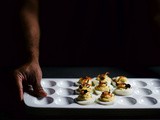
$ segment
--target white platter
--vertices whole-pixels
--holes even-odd
[[[106,105],[98,104],[95,99],[95,101],[93,104],[85,105],[80,105],[75,102],[75,98],[78,96],[75,92],[75,91],[78,87],[74,83],[78,81],[78,78],[43,78],[41,82],[42,85],[44,89],[48,94],[47,97],[43,98],[37,98],[25,92],[24,95],[24,101],[27,106],[37,108],[68,108],[73,109],[71,108],[82,109],[131,109],[160,109],[160,79],[156,78],[128,78],[129,82],[132,86],[133,90],[132,94],[128,96],[119,96],[115,95],[116,99],[114,104],[110,105]],[[93,96],[98,98],[99,97],[93,94]]]

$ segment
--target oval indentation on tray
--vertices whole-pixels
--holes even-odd
[[[139,103],[145,105],[153,105],[157,104],[157,100],[155,98],[151,97],[142,97],[141,99],[140,97]]]
[[[66,88],[69,87],[74,86],[74,82],[70,81],[60,81],[56,84],[60,87]]]
[[[45,105],[50,104],[54,101],[53,98],[49,97],[46,97],[42,98],[36,98],[34,101],[35,104],[41,105]]]
[[[48,80],[45,80],[41,81],[42,88],[43,87],[52,87],[56,85],[56,83],[57,82]]]
[[[74,101],[74,99],[70,97],[57,97],[59,98],[55,98],[55,103],[58,105],[68,105],[73,103]]]
[[[142,81],[133,81],[133,83],[132,84],[137,87],[143,87],[147,86],[147,83]]]
[[[46,88],[44,89],[47,94],[50,95],[54,94],[55,92],[55,90],[51,88]]]
[[[137,100],[131,97],[123,97],[119,99],[118,102],[119,104],[124,105],[135,105],[137,102]]]
[[[145,88],[138,88],[140,89],[136,89],[134,92],[138,95],[151,95],[152,93],[153,92],[149,89]]]
[[[160,87],[160,80],[154,80],[150,82],[150,86],[151,85],[154,87]]]
[[[63,96],[74,95],[74,90],[67,88],[59,88],[56,92],[58,95]]]
[[[156,88],[153,90],[154,94],[160,95],[160,88]]]

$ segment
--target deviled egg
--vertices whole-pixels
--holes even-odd
[[[109,91],[106,91],[102,92],[101,96],[96,100],[99,104],[108,105],[114,104],[115,100],[115,95]]]
[[[96,80],[101,81],[101,80],[105,80],[107,85],[110,85],[112,80],[108,75],[110,73],[107,72],[103,74],[99,74],[96,78]]]
[[[91,85],[92,87],[92,78],[87,76],[85,77],[83,77],[79,78],[78,82],[75,83],[75,85],[80,86],[78,85],[85,84],[86,83]]]
[[[114,94],[124,96],[131,95],[133,90],[132,89],[132,88],[130,84],[123,83],[119,83],[121,84],[117,84],[117,88],[114,90]]]
[[[93,97],[91,92],[87,89],[84,89],[80,90],[80,92],[78,96],[75,100],[78,104],[82,105],[86,105],[91,104],[95,101],[95,98]]]
[[[93,89],[91,85],[89,84],[86,83],[79,85],[78,89],[75,90],[75,93],[78,94],[79,94],[82,89],[87,89],[89,92],[93,93]]]
[[[111,84],[115,87],[118,85],[116,84],[127,83],[128,83],[128,81],[127,77],[123,76],[116,76],[118,77],[113,77],[112,80]]]
[[[105,80],[100,80],[99,83],[94,89],[95,94],[99,95],[103,92],[106,91],[110,91],[110,87],[106,84],[106,80],[104,79]]]

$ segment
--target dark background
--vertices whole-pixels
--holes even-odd
[[[110,70],[111,75],[125,75],[129,77],[159,77],[159,68],[153,69],[148,69],[160,65],[160,59],[159,55],[160,47],[160,40],[159,36],[160,28],[160,23],[158,16],[160,10],[158,0],[42,0],[40,4],[40,25],[41,29],[40,52],[40,65],[42,66],[43,76],[46,77],[79,77],[85,75],[96,75]],[[9,75],[11,70],[23,64],[26,58],[26,54],[24,50],[25,45],[24,43],[23,32],[21,28],[21,21],[20,23],[18,12],[20,8],[19,0],[3,0],[0,4],[0,61],[1,91],[2,101],[0,106],[2,107],[0,116],[8,119],[8,113],[16,114],[20,112],[18,106],[19,103],[14,99],[16,94],[13,86],[14,84],[12,79]],[[159,115],[155,110],[151,112]],[[149,117],[149,113],[147,116],[141,116],[145,118]]]
[[[160,48],[159,29],[160,23],[156,22],[159,9],[157,0],[87,0],[57,0],[53,1],[48,0],[40,2],[40,25],[41,29],[40,52],[40,62],[41,66],[111,66],[155,66],[160,64],[160,59],[159,54]],[[0,66],[5,67],[16,67],[21,64],[22,64],[26,56],[24,50],[23,32],[20,28],[20,23],[18,15],[19,5],[17,1],[7,0],[1,2],[0,7],[0,17],[1,34],[0,53]]]

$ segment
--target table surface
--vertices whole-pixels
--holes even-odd
[[[107,72],[109,72],[109,76],[113,77],[114,76],[123,75],[128,77],[139,78],[152,78],[156,77],[156,78],[160,76],[160,66],[151,67],[134,67],[130,68],[114,67],[42,67],[43,75],[44,78],[51,77],[51,78],[55,77],[60,78],[78,78],[84,76],[89,76],[93,77],[98,75],[99,74]]]

